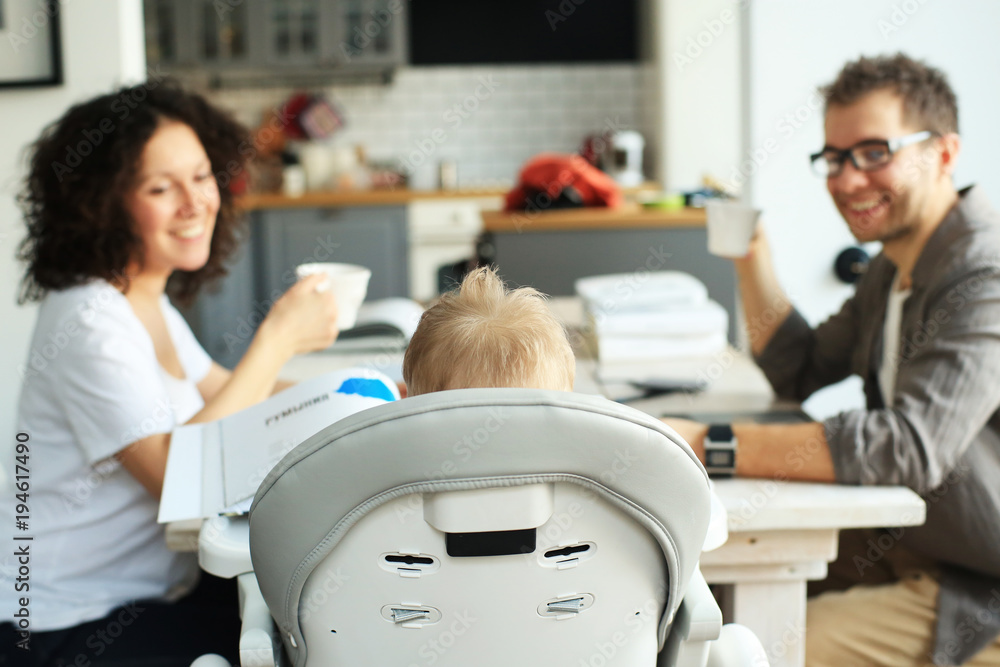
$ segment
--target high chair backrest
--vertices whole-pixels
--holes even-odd
[[[697,563],[709,521],[709,479],[686,443],[657,419],[602,398],[570,393],[515,389],[471,389],[430,394],[376,407],[339,421],[297,447],[274,469],[258,490],[250,518],[251,555],[258,582],[293,665],[437,665],[490,667],[504,665],[653,665]]]

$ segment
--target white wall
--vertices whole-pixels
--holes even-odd
[[[34,89],[0,89],[0,122],[4,130],[0,134],[0,324],[0,397],[0,467],[7,467],[15,425],[15,411],[20,382],[19,367],[25,360],[35,314],[34,306],[16,307],[16,295],[23,268],[15,259],[16,248],[23,235],[23,222],[14,198],[21,185],[25,147],[37,137],[43,127],[60,116],[70,105],[100,93],[109,92],[115,85],[145,80],[141,3],[134,0],[102,0],[101,4],[83,2],[63,3],[62,36],[64,85]],[[10,56],[7,42],[6,38],[0,45],[4,59]]]
[[[834,279],[831,268],[838,252],[854,242],[825,190],[825,182],[810,173],[807,156],[823,145],[822,114],[815,88],[832,80],[843,63],[857,56],[902,51],[945,71],[959,99],[960,129],[964,143],[956,175],[956,186],[980,183],[996,205],[1000,205],[1000,173],[995,168],[995,152],[1000,143],[996,111],[1000,106],[1000,90],[989,78],[1000,69],[1000,47],[995,34],[1000,21],[1000,4],[992,0],[951,0],[947,3],[912,0],[873,3],[869,0],[754,0],[748,10],[745,50],[748,127],[744,152],[756,153],[762,166],[749,168],[751,201],[762,208],[780,280],[806,318],[814,325],[836,310],[852,290]],[[821,415],[863,403],[857,379],[812,398],[806,407]]]
[[[742,96],[741,65],[741,26],[745,18],[745,1],[707,0],[695,3],[688,0],[651,0],[654,39],[652,55],[656,68],[647,84],[655,100],[653,106],[659,121],[651,137],[652,151],[657,157],[657,179],[668,190],[700,188],[702,177],[706,174],[722,179],[736,162],[742,142],[741,102]]]

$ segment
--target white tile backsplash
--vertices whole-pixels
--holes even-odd
[[[542,151],[576,152],[586,135],[616,129],[637,129],[648,137],[653,119],[649,115],[640,64],[604,64],[600,65],[534,66],[493,66],[400,68],[390,85],[331,86],[324,91],[344,115],[345,125],[330,141],[336,145],[364,145],[369,159],[411,166],[411,187],[430,188],[437,187],[437,165],[442,158],[457,162],[460,187],[513,184],[522,164]],[[233,111],[242,122],[255,127],[266,112],[278,108],[293,91],[289,89],[227,89],[206,93],[214,102]],[[409,159],[437,128],[448,137],[421,160]]]

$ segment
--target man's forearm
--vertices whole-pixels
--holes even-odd
[[[833,462],[822,423],[801,424],[733,424],[734,434],[738,440],[737,475],[744,477],[781,477],[800,481],[836,482]]]
[[[741,477],[772,478],[819,482],[835,482],[835,472],[823,425],[815,422],[804,424],[763,424],[745,423],[732,425],[733,433],[737,440],[736,474]],[[674,427],[688,442],[699,459],[704,463],[704,440],[709,426],[690,422],[679,423],[668,418],[665,422]]]
[[[792,305],[779,284],[769,258],[752,255],[735,261],[736,272],[738,277],[751,348],[754,355],[761,354],[778,329],[792,311]]]

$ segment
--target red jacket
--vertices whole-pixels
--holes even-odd
[[[617,207],[624,203],[619,184],[578,155],[570,155],[551,153],[543,153],[530,160],[521,171],[518,184],[506,196],[505,211],[548,209],[566,186],[570,186],[579,194],[584,206],[605,207]]]

